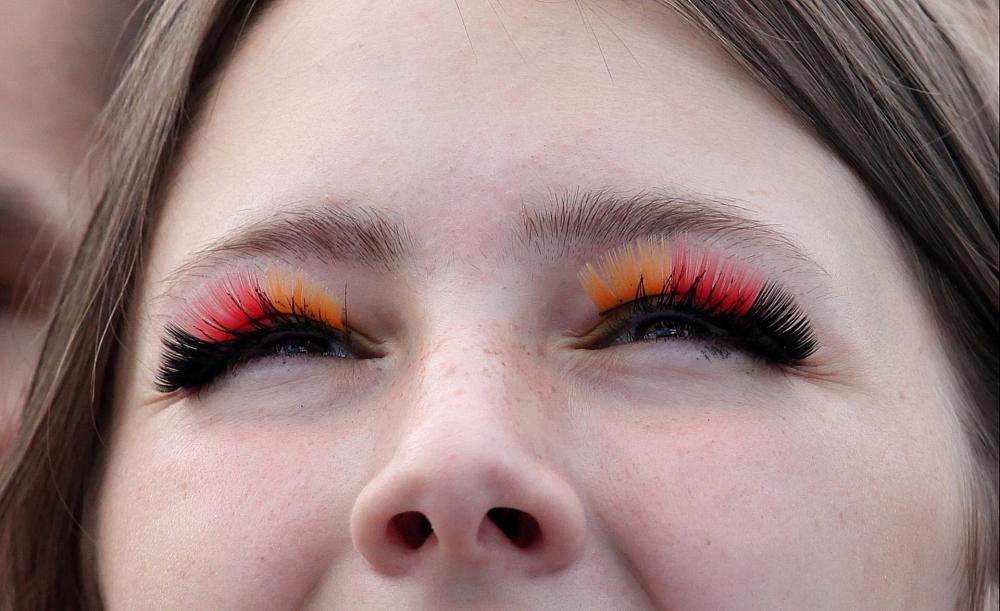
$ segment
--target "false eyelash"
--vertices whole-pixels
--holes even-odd
[[[204,386],[222,374],[254,356],[262,356],[266,353],[260,350],[262,341],[297,335],[309,335],[317,337],[333,337],[350,350],[351,336],[349,331],[342,332],[312,319],[278,314],[266,324],[258,323],[251,331],[219,328],[232,337],[226,341],[208,341],[194,336],[176,326],[168,326],[164,343],[164,355],[156,380],[157,387],[161,392],[168,393],[184,388],[196,388]]]
[[[248,271],[231,275],[209,286],[207,290],[185,314],[181,328],[195,336],[208,341],[222,341],[230,339],[230,330],[246,330],[254,327],[256,321],[263,321],[278,314],[314,319],[325,323],[334,328],[344,330],[344,313],[342,304],[327,295],[323,289],[307,281],[301,271],[287,279],[279,270],[272,268],[266,271],[263,284],[254,273]]]
[[[181,388],[203,386],[228,369],[254,355],[263,341],[293,334],[331,339],[345,346],[350,346],[351,332],[344,326],[342,306],[323,292],[320,288],[305,281],[301,272],[288,281],[276,270],[268,270],[263,286],[254,274],[247,272],[232,275],[210,287],[181,318],[182,322],[167,325],[163,342],[163,355],[156,382],[159,391],[167,393]]]
[[[648,237],[614,249],[593,263],[588,263],[580,270],[579,279],[583,287],[602,314],[635,299],[640,290],[647,294],[685,294],[691,289],[691,301],[705,307],[713,297],[721,302],[715,307],[725,307],[740,315],[749,310],[765,282],[764,274],[731,257],[723,257],[718,251],[692,246],[684,237],[668,241],[662,237]]]
[[[699,276],[683,291],[676,289],[648,297],[641,285],[629,307],[632,316],[658,314],[681,313],[693,316],[726,331],[728,340],[742,345],[773,362],[787,364],[800,364],[817,350],[817,342],[807,319],[798,309],[790,296],[773,283],[766,283],[749,307],[725,295],[712,299],[712,289],[703,289],[699,295],[699,286],[705,286],[704,276]]]
[[[713,250],[694,246],[681,237],[672,242],[660,237],[644,239],[612,250],[594,264],[589,262],[579,273],[580,282],[603,316],[620,311],[624,305],[630,307],[629,319],[642,315],[678,313],[687,314],[724,329],[734,341],[774,362],[789,364],[800,363],[816,351],[817,343],[810,325],[790,296],[758,271],[731,257],[726,257]]]

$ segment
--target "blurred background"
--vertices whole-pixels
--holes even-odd
[[[83,166],[92,152],[90,139],[99,111],[111,92],[132,44],[139,19],[136,0],[0,0],[0,457],[16,429],[19,407],[25,396],[49,314],[63,272],[88,221],[95,195],[100,189],[100,171]]]

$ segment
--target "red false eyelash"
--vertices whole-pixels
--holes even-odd
[[[292,348],[294,353],[361,358],[369,358],[371,353],[356,349],[344,322],[344,310],[340,302],[333,299],[318,286],[306,281],[301,272],[290,276],[273,269],[262,275],[248,271],[231,274],[209,286],[176,323],[167,324],[163,342],[163,358],[157,378],[157,385],[161,392],[169,393],[184,388],[201,388],[244,361]]]
[[[696,246],[683,239],[669,241],[661,236],[641,239],[608,252],[593,263],[586,264],[579,273],[579,280],[599,311],[603,313],[646,296],[675,295],[691,301],[691,305],[704,310],[742,316],[748,313],[764,290],[766,276],[745,263],[709,248]]]
[[[305,280],[301,271],[289,278],[274,268],[265,273],[263,281],[254,273],[249,271],[233,274],[210,286],[185,314],[181,329],[197,339],[209,342],[221,342],[231,340],[239,333],[267,326],[277,316],[297,316],[316,320],[338,330],[344,330],[343,306],[317,286]]]

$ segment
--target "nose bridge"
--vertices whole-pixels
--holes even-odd
[[[558,570],[572,561],[580,551],[585,533],[582,503],[562,473],[556,459],[538,450],[545,426],[538,417],[540,405],[530,400],[517,378],[507,348],[481,340],[458,345],[446,339],[418,362],[410,404],[390,460],[363,489],[352,512],[351,529],[356,548],[376,570],[389,574],[401,574],[428,565],[495,565],[533,574]]]
[[[480,416],[496,418],[506,416],[508,421],[513,421],[508,413],[514,404],[519,404],[519,418],[525,418],[531,399],[523,395],[528,383],[526,365],[513,354],[512,341],[496,324],[478,323],[470,333],[475,337],[448,337],[441,339],[417,361],[415,375],[415,398],[423,412],[442,412],[449,416]]]
[[[449,489],[456,495],[464,488],[470,497],[476,493],[481,499],[489,490],[512,489],[516,475],[527,471],[550,470],[556,457],[544,455],[546,423],[541,397],[532,391],[533,383],[526,379],[530,368],[518,362],[509,338],[498,328],[489,331],[484,324],[475,340],[467,341],[457,338],[442,340],[419,364],[407,428],[402,435],[394,458],[399,468],[413,471],[422,480],[430,472],[449,482]]]
[[[479,435],[481,440],[505,441],[520,447],[536,445],[543,441],[540,437],[546,427],[543,421],[547,416],[543,404],[545,400],[537,390],[548,387],[543,379],[549,374],[535,362],[536,351],[529,350],[511,332],[509,323],[482,321],[463,323],[460,332],[430,332],[429,336],[439,338],[412,362],[414,370],[407,375],[412,381],[409,419],[413,425],[408,433],[415,439],[434,435],[442,430]],[[442,443],[456,443],[460,439],[444,438]]]

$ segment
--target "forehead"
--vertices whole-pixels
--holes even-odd
[[[277,2],[246,34],[202,117],[196,137],[211,144],[193,147],[203,162],[226,160],[227,173],[252,187],[267,182],[288,190],[297,178],[345,187],[370,179],[411,187],[461,171],[471,178],[528,177],[545,169],[555,181],[564,166],[603,174],[635,169],[669,178],[724,154],[729,164],[752,162],[765,135],[772,142],[807,137],[785,113],[718,50],[672,12],[654,4],[506,2],[495,12],[488,3],[424,2],[390,3]],[[738,168],[716,167],[713,175],[744,175]],[[670,167],[661,167],[665,154],[669,154]],[[296,167],[295,177],[285,175],[289,166]]]
[[[666,187],[744,201],[767,222],[776,221],[807,243],[810,228],[851,236],[871,229],[869,205],[847,169],[798,122],[716,46],[672,11],[651,2],[548,3],[513,0],[501,4],[486,2],[453,3],[279,2],[260,15],[243,37],[202,109],[173,179],[164,225],[185,227],[160,238],[168,252],[183,253],[277,207],[300,202],[359,200],[398,210],[423,244],[479,248],[507,226],[524,205],[556,190],[613,185],[629,188]]]

